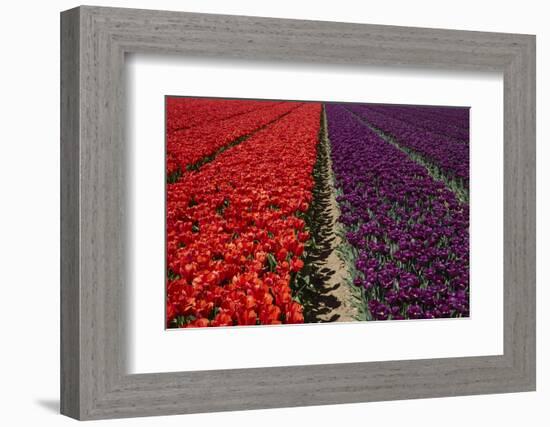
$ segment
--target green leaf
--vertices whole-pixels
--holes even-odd
[[[219,313],[220,309],[219,307],[215,306],[212,310],[209,316],[209,320],[213,320],[216,316]]]
[[[272,253],[268,253],[266,258],[267,258],[269,264],[269,268],[272,272],[276,270],[277,265],[277,261],[273,254]]]

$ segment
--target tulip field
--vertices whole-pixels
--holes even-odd
[[[330,321],[365,321],[469,317],[469,108],[447,107],[166,97],[166,327],[171,328],[320,323]]]

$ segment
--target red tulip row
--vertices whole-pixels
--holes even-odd
[[[221,120],[233,116],[251,111],[260,108],[264,108],[272,106],[279,102],[247,100],[234,100],[203,98],[167,97],[166,102],[166,129],[168,133],[178,130],[182,130],[203,124],[208,122]]]
[[[197,171],[189,172],[176,183],[167,185],[167,266],[168,270],[166,319],[168,327],[190,327],[298,323],[303,323],[302,305],[292,299],[291,276],[303,267],[302,255],[309,236],[304,220],[299,217],[307,211],[312,198],[313,179],[312,172],[316,157],[321,105],[317,103],[302,105],[241,143],[218,155],[214,161],[205,164]],[[294,104],[288,103],[288,109],[294,108]]]
[[[250,112],[231,117],[227,119],[210,122],[184,130],[168,132],[167,137],[167,149],[166,166],[168,175],[178,172],[183,173],[198,161],[215,153],[237,139],[247,135],[273,121],[300,105],[299,103],[285,102],[265,108],[258,108]]]

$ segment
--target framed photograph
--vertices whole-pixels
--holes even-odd
[[[81,6],[61,13],[61,413],[81,420],[344,403],[535,390],[535,36],[528,35],[415,28]]]

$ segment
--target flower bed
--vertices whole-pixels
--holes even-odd
[[[321,105],[316,103],[306,104],[287,103],[272,109],[271,121],[285,112],[291,112],[255,134],[243,142],[225,151],[196,171],[190,171],[176,183],[167,185],[167,327],[190,327],[298,323],[303,323],[302,305],[293,300],[290,284],[292,275],[303,268],[302,254],[309,236],[302,217],[311,203],[313,183],[312,170],[316,159]]]
[[[179,176],[195,165],[199,161],[212,155],[229,144],[253,132],[286,114],[301,104],[297,103],[287,102],[276,104],[266,108],[260,108],[222,120],[210,121],[204,124],[187,129],[167,133],[167,144],[166,169],[168,176],[175,173]]]
[[[450,138],[455,141],[466,144],[469,144],[469,126],[460,127],[456,125],[454,121],[445,117],[447,115],[452,114],[452,109],[443,107],[438,109],[431,113],[427,113],[423,108],[419,107],[385,106],[371,106],[368,107],[379,113],[387,115],[430,133],[434,133],[436,138]]]
[[[234,100],[203,98],[171,97],[167,97],[166,102],[166,129],[168,133],[186,129],[210,122],[217,121],[241,114],[261,108],[267,108],[275,105],[279,102],[248,100]]]
[[[460,180],[466,189],[469,187],[469,145],[457,143],[448,139],[409,124],[384,114],[379,113],[369,106],[365,105],[348,105],[348,109],[362,118],[367,122],[384,133],[395,138],[396,142],[403,147],[412,150],[439,168],[445,174],[449,177]]]
[[[455,317],[469,316],[469,205],[458,202],[453,193],[441,182],[430,177],[425,168],[411,160],[409,156],[380,137],[347,109],[360,113],[369,121],[374,120],[388,129],[388,121],[366,108],[328,104],[326,108],[334,174],[341,194],[338,198],[342,214],[340,219],[347,229],[347,239],[353,247],[357,273],[354,284],[362,288],[370,318],[377,320]]]

